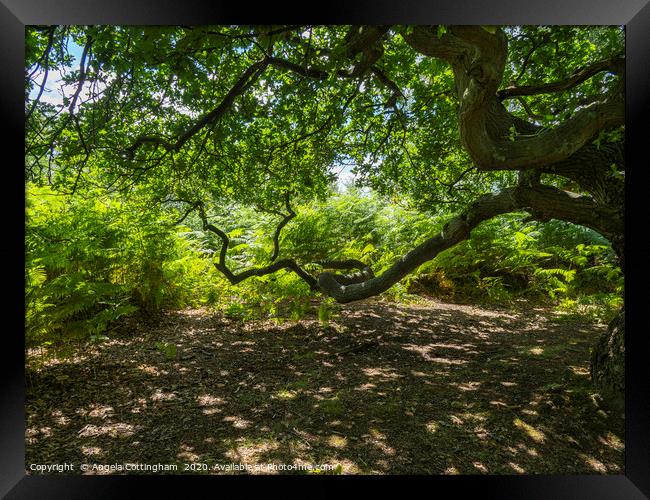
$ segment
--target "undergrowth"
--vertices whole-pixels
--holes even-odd
[[[292,273],[282,271],[270,276],[252,278],[232,287],[212,264],[220,249],[220,240],[204,230],[196,215],[191,215],[179,225],[174,224],[180,211],[174,206],[150,205],[135,196],[125,201],[100,193],[95,197],[64,197],[45,187],[27,186],[26,235],[26,346],[47,345],[65,340],[100,340],[115,320],[134,313],[152,319],[164,309],[204,306],[241,321],[266,318],[279,322],[296,321],[311,314],[326,326],[336,313],[337,305],[311,292],[306,284]],[[383,299],[414,303],[428,295],[442,300],[482,302],[510,306],[524,300],[555,306],[560,313],[607,322],[623,304],[623,278],[608,241],[592,230],[555,220],[545,223],[525,222],[525,214],[508,214],[483,223],[472,231],[471,238],[445,251],[384,293]],[[350,189],[327,200],[295,205],[297,216],[280,234],[280,257],[293,257],[315,275],[322,270],[315,262],[321,259],[358,259],[370,264],[377,275],[417,244],[438,231],[449,216],[442,217],[413,210],[378,196]],[[228,206],[220,213],[212,214],[213,220],[231,239],[227,264],[234,270],[267,264],[273,248],[271,239],[278,217],[247,208]]]

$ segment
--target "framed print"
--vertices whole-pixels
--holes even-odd
[[[327,4],[317,15],[224,3],[131,2],[2,0],[3,112],[9,127],[5,149],[19,157],[6,160],[5,215],[15,228],[5,246],[7,328],[2,421],[0,492],[8,498],[114,498],[140,483],[185,495],[194,481],[222,481],[234,487],[283,481],[360,482],[383,487],[383,481],[415,482],[433,492],[478,492],[497,498],[646,498],[650,493],[649,399],[644,320],[647,277],[644,125],[648,111],[650,7],[644,2],[456,2],[364,2]]]

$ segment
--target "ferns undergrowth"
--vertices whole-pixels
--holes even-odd
[[[201,223],[193,214],[180,225],[173,224],[179,213],[173,206],[152,205],[133,197],[127,201],[101,193],[92,198],[62,196],[45,187],[27,186],[26,226],[26,345],[30,348],[69,340],[100,340],[117,318],[134,313],[154,318],[161,310],[205,305],[239,319],[270,318],[277,320],[298,320],[310,312],[327,324],[336,306],[329,301],[314,302],[307,285],[291,273],[282,272],[231,286],[211,264],[220,248],[219,239],[200,230]],[[468,240],[444,252],[384,294],[390,300],[411,300],[425,294],[447,300],[466,300],[508,304],[524,300],[553,305],[563,311],[605,321],[623,304],[623,277],[607,241],[591,230],[554,220],[547,223],[524,222],[525,214],[509,214],[480,224]],[[385,199],[351,189],[322,202],[293,205],[298,216],[285,227],[280,237],[281,255],[294,258],[316,273],[315,260],[357,258],[369,263],[378,274],[416,244],[438,231],[450,216],[426,214],[400,206]],[[222,213],[211,213],[212,220],[232,238],[227,260],[233,270],[267,263],[272,250],[271,236],[279,217],[240,207],[222,207]]]

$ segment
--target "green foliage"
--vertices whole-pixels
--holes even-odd
[[[591,315],[605,321],[622,303],[623,275],[616,262],[611,248],[601,236],[589,229],[554,220],[543,224],[535,222],[521,222],[525,215],[511,214],[485,222],[474,230],[470,239],[443,253],[422,268],[431,283],[431,275],[439,276],[439,281],[446,281],[447,296],[485,298],[498,303],[508,303],[520,298],[550,302],[565,310],[569,310],[571,304],[588,304],[592,307],[582,307],[582,311],[592,310]],[[432,290],[441,290],[439,285]]]
[[[590,229],[555,220],[546,223],[524,222],[525,214],[510,214],[483,223],[473,231],[470,239],[442,253],[384,293],[385,299],[416,302],[419,294],[439,296],[444,299],[477,300],[506,304],[522,299],[554,304],[564,311],[575,303],[575,310],[604,321],[622,300],[623,278],[607,240]],[[324,200],[294,206],[298,215],[283,231],[281,239],[282,254],[306,263],[321,259],[359,259],[380,273],[420,242],[439,230],[448,217],[425,213],[397,204],[393,199],[351,188]],[[299,320],[311,311],[308,298],[312,295],[306,285],[292,273],[281,272],[271,277],[248,280],[234,287],[224,283],[224,300],[232,300],[221,305],[227,313],[245,319],[269,317]],[[245,208],[229,207],[230,216],[220,220],[221,225],[246,242],[237,258],[242,268],[264,264],[273,248],[269,236],[273,229],[273,219],[264,219]],[[315,313],[323,324],[328,324],[331,313],[330,301],[326,300],[316,307]],[[234,223],[253,230],[234,232]],[[306,265],[314,273],[321,271],[318,265]],[[219,251],[217,243],[212,251]]]
[[[235,272],[269,263],[273,235],[288,193],[297,216],[281,231],[279,258],[292,257],[316,275],[321,269],[316,261],[326,259],[359,259],[369,264],[378,275],[417,244],[439,231],[443,223],[477,196],[516,183],[516,171],[478,172],[461,146],[453,71],[445,61],[416,52],[402,35],[413,35],[414,28],[394,27],[381,39],[381,55],[376,64],[401,95],[371,70],[360,78],[343,78],[353,61],[345,56],[349,26],[309,26],[268,34],[269,26],[52,26],[25,29],[25,71],[27,215],[26,224],[26,335],[29,346],[71,338],[100,340],[116,319],[137,312],[152,317],[165,307],[208,306],[240,320],[259,318],[296,321],[312,313],[327,325],[334,309],[327,300],[312,308],[313,293],[295,274],[284,271],[232,285],[214,268],[222,240],[204,229],[196,214],[188,215],[181,226],[173,225],[189,206],[182,200],[205,200],[211,222],[225,231],[231,241],[225,263]],[[563,310],[605,317],[622,301],[623,278],[607,241],[592,231],[565,223],[527,223],[517,213],[489,221],[474,229],[470,239],[445,252],[390,289],[384,297],[408,301],[421,292],[452,298],[465,296],[506,303],[523,297],[558,304]],[[502,86],[559,81],[594,62],[622,54],[624,31],[617,26],[483,26],[485,36],[505,35],[509,46]],[[504,101],[511,113],[543,127],[553,127],[588,103],[611,92],[622,79],[603,70],[568,91],[537,94],[518,100]],[[82,72],[74,53],[93,41],[83,73],[86,90],[75,97],[68,91],[60,103],[37,97],[44,74],[61,74],[67,89],[78,89]],[[275,65],[254,73],[233,99],[224,101],[244,74],[272,52],[274,57],[328,73],[326,77],[311,78]],[[346,167],[356,175],[355,183],[365,188],[335,192],[335,171]],[[592,142],[602,150],[624,140],[623,128],[601,131]],[[452,35],[447,27],[438,26],[433,33],[442,43]],[[549,184],[567,188],[567,179],[543,174]],[[611,164],[611,178],[624,178],[623,165]],[[203,116],[205,127],[186,136]],[[505,139],[519,140],[514,127]]]
[[[138,311],[142,314],[154,315],[163,307],[180,306],[190,302],[189,290],[193,290],[196,298],[196,286],[201,284],[201,272],[206,269],[205,262],[191,251],[187,242],[175,233],[164,212],[156,208],[147,207],[135,200],[126,203],[98,191],[94,197],[68,197],[58,194],[49,188],[29,185],[27,192],[26,235],[26,345],[35,345],[71,338],[81,339],[96,338],[115,320]]]
[[[289,307],[290,319],[293,321],[298,321],[302,319],[310,310],[311,306],[310,302],[308,298],[297,298],[289,302]]]
[[[159,352],[160,352],[164,355],[166,359],[171,360],[176,358],[177,354],[177,349],[176,345],[164,342],[156,342],[155,346]]]
[[[26,334],[28,345],[46,344],[66,338],[98,341],[116,319],[134,313],[153,315],[162,308],[208,305],[237,320],[269,318],[279,321],[297,321],[312,313],[327,327],[336,309],[331,298],[311,306],[312,291],[295,274],[283,271],[263,278],[252,278],[233,287],[211,264],[221,244],[192,227],[196,220],[178,228],[168,223],[171,217],[165,210],[147,207],[136,200],[119,201],[106,196],[93,198],[63,197],[48,188],[29,186],[27,199]],[[562,310],[574,314],[585,314],[604,321],[622,304],[623,278],[606,240],[590,230],[555,220],[545,224],[522,222],[523,215],[513,214],[485,222],[474,230],[470,239],[444,252],[383,294],[392,300],[411,301],[423,293],[447,299],[469,298],[505,304],[523,298],[554,303]],[[445,219],[406,208],[380,196],[351,189],[324,202],[316,201],[295,206],[298,216],[282,231],[281,254],[306,260],[355,258],[368,263],[378,273],[441,227]],[[244,208],[232,207],[219,221],[235,243],[229,254],[231,265],[243,268],[266,264],[273,247],[270,235],[277,220]],[[321,268],[311,263],[312,273]]]
[[[454,209],[476,196],[512,181],[512,172],[476,173],[459,142],[453,73],[446,62],[417,53],[401,35],[414,33],[412,27],[393,27],[382,40],[382,55],[377,64],[403,94],[392,107],[392,90],[369,74],[362,80],[337,77],[337,72],[346,72],[351,62],[345,55],[349,26],[314,26],[289,29],[279,35],[266,35],[271,26],[52,26],[49,31],[34,27],[26,28],[26,108],[35,107],[27,122],[27,175],[30,180],[49,183],[61,189],[81,189],[98,182],[128,189],[135,182],[160,198],[168,194],[207,196],[259,205],[277,204],[284,191],[301,192],[306,198],[323,198],[338,165],[353,165],[360,182],[384,194],[408,195],[420,209],[446,205]],[[625,33],[619,26],[482,26],[490,35],[504,34],[508,41],[508,53],[502,85],[527,85],[562,80],[594,62],[623,54]],[[212,112],[250,66],[263,58],[270,49],[276,57],[331,73],[324,79],[307,78],[282,68],[270,67],[236,99],[232,109],[213,124],[190,138],[173,154],[156,142],[146,143],[130,156],[127,149],[137,137],[173,138],[188,130],[198,117]],[[602,71],[566,92],[544,93],[524,98],[540,126],[554,126],[596,96],[603,96],[620,81],[613,73]],[[34,100],[45,69],[62,71],[70,89],[75,89],[81,73],[72,48],[80,52],[89,40],[93,42],[84,81],[107,89],[91,97],[79,96],[76,120],[71,120],[68,110],[73,90],[59,104]],[[509,111],[525,119],[531,118],[519,100],[508,100]],[[607,132],[595,140],[617,141],[621,131]],[[448,37],[448,27],[436,26],[436,37]],[[57,169],[47,158],[55,145]]]
[[[329,299],[324,299],[320,304],[318,310],[318,318],[322,325],[327,327],[333,314],[332,304],[333,306],[333,300]]]

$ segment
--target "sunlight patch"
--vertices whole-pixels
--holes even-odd
[[[348,441],[346,437],[341,436],[333,434],[327,438],[327,444],[332,447],[339,448],[339,449],[347,447]]]
[[[145,398],[138,398],[136,401],[137,404],[132,408],[131,408],[130,412],[136,414],[141,412],[142,411],[147,409],[147,402]]]
[[[406,344],[401,347],[405,350],[418,353],[422,355],[425,360],[442,364],[455,365],[465,364],[468,362],[467,360],[455,359],[443,357],[433,357],[428,354],[432,349],[432,347],[428,345],[424,346],[415,344]]]
[[[484,422],[487,418],[485,414],[480,412],[466,412],[459,415],[465,420],[469,420],[477,422]]]
[[[61,426],[65,426],[69,424],[70,422],[70,418],[64,415],[63,414],[60,410],[55,410],[51,412],[51,414],[55,422],[56,423]]]
[[[386,439],[386,435],[378,430],[374,428],[370,428],[372,429],[369,429],[370,434],[373,438],[380,439]]]
[[[276,398],[284,400],[288,400],[295,399],[297,396],[297,392],[290,390],[283,389],[283,390],[278,391],[275,395]]]
[[[86,446],[82,446],[81,449],[82,453],[86,456],[97,456],[102,454],[102,452],[101,448],[97,447]]]
[[[94,405],[90,405],[91,410],[88,412],[88,416],[96,418],[104,419],[109,416],[110,416],[114,413],[114,409],[112,406]]]
[[[426,357],[427,360],[430,361],[437,363],[443,364],[454,365],[460,365],[468,363],[468,361],[466,360],[451,359],[447,358],[435,357]]]
[[[204,394],[197,397],[197,403],[201,406],[213,406],[223,404],[224,400],[221,398],[213,396],[209,394]]]
[[[424,346],[428,349],[439,348],[451,349],[463,351],[470,351],[473,353],[477,353],[473,349],[475,346],[472,344],[462,344],[462,345],[450,343],[434,343]]]
[[[136,432],[137,428],[131,424],[121,423],[114,423],[100,426],[90,425],[91,424],[85,426],[78,432],[78,436],[83,437],[87,437],[108,436],[114,438],[126,438],[131,436]]]
[[[487,474],[489,472],[486,466],[480,462],[473,462],[473,466],[478,470],[483,473]]]
[[[599,436],[598,440],[603,444],[617,451],[624,451],[624,444],[620,438],[609,431],[605,436]]]
[[[141,364],[137,366],[137,368],[144,373],[149,374],[147,375],[160,376],[161,374],[167,374],[167,372],[162,372],[157,367],[150,365],[145,364]]]
[[[590,467],[595,471],[601,473],[607,473],[607,467],[601,462],[595,458],[585,454],[580,453],[580,456],[586,464]]]
[[[52,431],[50,427],[44,427],[38,428],[32,427],[27,429],[26,430],[26,441],[31,444],[37,441],[36,436],[41,435],[46,438],[51,437]]]
[[[221,409],[216,407],[216,406],[224,404],[224,400],[210,394],[203,394],[196,397],[196,402],[204,408],[200,411],[205,415],[213,415],[216,413],[221,413]]]
[[[362,436],[365,442],[374,446],[386,455],[392,456],[396,454],[395,449],[387,445],[386,442],[387,437],[385,434],[374,428],[369,428],[369,434],[365,434]]]
[[[193,447],[181,443],[180,449],[181,451],[176,455],[178,459],[184,460],[188,462],[198,462],[201,456],[195,453]]]
[[[234,416],[227,416],[223,418],[223,421],[229,422],[233,425],[232,426],[239,429],[243,429],[248,428],[251,424],[251,422],[247,420],[240,417]]]
[[[433,434],[434,433],[439,429],[439,425],[434,421],[432,421],[428,423],[425,426],[428,432]]]
[[[25,435],[27,444],[33,444],[37,442],[36,436],[39,434],[39,430],[33,427],[31,427],[26,429]]]
[[[509,462],[508,465],[516,472],[520,474],[525,474],[526,471],[522,467],[517,464],[513,462]]]
[[[455,383],[451,384],[453,385],[462,391],[474,391],[478,390],[481,384],[481,382],[465,382],[463,383]]]
[[[155,389],[157,390],[152,394],[151,399],[153,401],[164,401],[173,400],[177,398],[176,394],[169,392],[164,392],[159,389]]]
[[[388,368],[364,368],[362,371],[366,376],[371,377],[377,377],[387,379],[394,379],[402,377],[392,369]]]
[[[587,377],[590,376],[590,371],[589,369],[585,367],[575,366],[569,366],[574,375],[579,376]]]
[[[513,422],[515,426],[525,431],[531,439],[533,439],[535,442],[542,443],[545,441],[545,435],[540,431],[534,427],[524,422],[520,419],[516,418]]]

